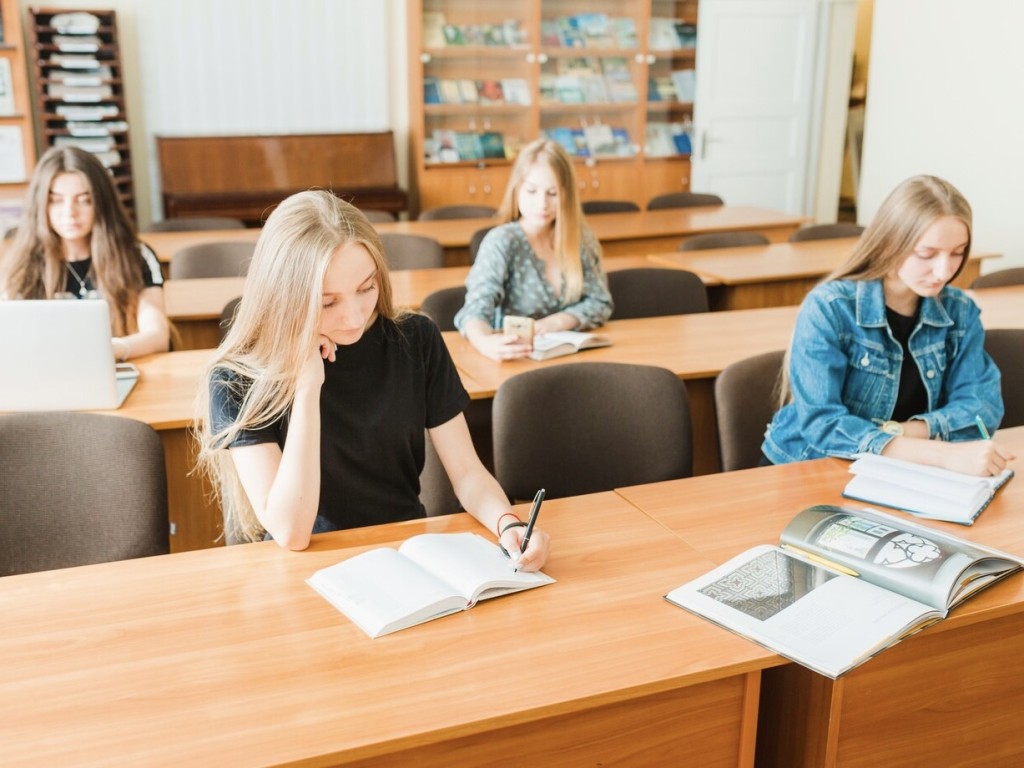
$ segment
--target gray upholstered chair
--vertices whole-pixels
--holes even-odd
[[[167,219],[153,222],[144,228],[144,232],[203,231],[208,230],[244,229],[245,225],[242,220],[230,217],[187,217]]]
[[[396,217],[391,212],[369,209],[367,210],[362,210],[362,212],[370,222],[378,222],[383,223],[396,221]]]
[[[246,275],[255,250],[255,242],[213,241],[185,247],[173,253],[171,257],[169,272],[171,279],[185,279],[219,277],[237,277]]]
[[[420,475],[420,500],[424,506],[428,517],[450,514],[461,511],[461,506],[455,494],[449,478],[434,447],[428,431],[425,437],[425,460],[424,467]]]
[[[242,297],[235,297],[225,304],[221,312],[219,323],[219,340],[223,341],[231,327],[233,323],[239,307]]]
[[[468,245],[468,249],[471,262],[475,261],[476,256],[479,250],[481,244],[484,238],[491,229],[493,229],[493,226],[488,226],[477,230],[472,235]]]
[[[388,265],[391,270],[430,268],[444,267],[444,253],[443,248],[439,242],[431,238],[419,235],[402,233],[381,233],[380,237],[385,253]]]
[[[625,200],[585,200],[581,204],[584,215],[594,215],[607,213],[628,212],[636,212],[641,210],[637,204],[631,201]]]
[[[710,233],[694,235],[688,238],[681,243],[678,248],[679,251],[691,251],[755,245],[766,245],[770,243],[769,239],[761,233],[748,231],[736,231],[732,232]]]
[[[496,209],[490,206],[464,204],[460,205],[451,205],[425,209],[418,216],[418,220],[460,219],[475,218],[487,218],[492,217],[497,213]]]
[[[789,238],[790,242],[799,242],[817,240],[859,237],[864,230],[863,226],[850,222],[839,222],[835,223],[814,224],[801,227],[791,234]]]
[[[718,205],[723,205],[724,201],[718,195],[707,193],[678,192],[659,195],[651,199],[647,205],[647,210],[653,210]]]
[[[729,471],[759,466],[761,459],[761,448],[766,428],[777,408],[781,370],[785,352],[779,350],[760,354],[737,362],[724,368],[715,381],[714,394],[722,470]]]
[[[442,289],[433,292],[424,298],[420,306],[420,311],[432,319],[442,331],[450,331],[455,330],[454,320],[455,314],[465,305],[466,288],[460,285]]]
[[[610,490],[614,488],[690,476],[692,472],[692,440],[690,411],[685,385],[669,370],[652,366],[595,362],[573,362],[528,370],[502,382],[493,401],[493,434],[495,476],[511,500],[530,499],[542,486],[552,498]]]
[[[1024,425],[1024,329],[990,329],[985,331],[985,348],[1001,371],[1001,388],[1005,411],[1000,427],[1011,427]]]
[[[998,270],[981,275],[974,279],[971,284],[971,289],[1020,285],[1024,285],[1024,267],[1016,267]]]
[[[686,270],[667,268],[645,268],[641,267],[611,271],[607,274],[608,284],[614,305],[612,319],[624,319],[705,312],[709,310],[707,292],[703,282],[697,275]]]
[[[118,416],[61,411],[7,414],[0,418],[0,575],[11,575],[168,553],[169,530],[164,453],[160,436],[146,424]]]

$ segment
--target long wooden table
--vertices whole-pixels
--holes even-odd
[[[719,466],[717,432],[713,398],[713,381],[726,365],[760,352],[783,348],[788,344],[798,307],[773,308],[659,318],[613,321],[603,328],[616,339],[613,346],[543,362],[524,361],[492,362],[478,353],[457,333],[444,334],[464,385],[474,400],[489,400],[502,381],[517,373],[540,366],[602,360],[657,365],[668,368],[686,381],[691,406],[694,440],[694,470],[699,474],[717,471]],[[121,409],[107,412],[145,422],[159,431],[165,447],[172,518],[172,552],[215,546],[221,534],[221,513],[209,496],[210,488],[196,476],[189,475],[193,468],[195,447],[189,434],[195,398],[210,350],[193,350],[150,356],[136,361],[143,375]],[[986,327],[1023,327],[1024,316],[1020,309],[1024,290],[1014,287],[974,291]]]
[[[635,255],[674,249],[683,239],[692,235],[712,232],[745,231],[761,232],[774,242],[785,241],[791,233],[809,220],[805,217],[750,206],[711,206],[703,207],[592,215],[586,221],[601,242],[605,256]],[[383,222],[373,224],[378,231],[421,235],[437,240],[444,248],[446,266],[470,265],[468,246],[473,234],[479,229],[496,224],[497,219],[471,219]],[[229,230],[145,233],[140,237],[152,247],[161,262],[168,263],[174,252],[187,245],[218,240],[253,241],[258,237],[259,229]]]
[[[1024,658],[1019,649],[1024,632],[1024,576],[1018,574],[968,600],[944,621],[891,648],[834,682],[793,663],[764,672],[761,709],[758,732],[757,765],[784,768],[873,768],[877,766],[1024,765],[1024,744],[1018,718],[1024,707]],[[784,526],[800,510],[816,503],[843,504],[841,492],[849,478],[846,461],[829,459],[621,489],[619,493],[718,565],[756,544],[776,543]],[[1019,513],[1024,502],[1024,484],[1019,477],[1006,485],[972,527],[923,521],[953,534],[1024,556],[1024,524]],[[1018,475],[1024,468],[1024,426],[998,432],[994,438],[1015,448]]]
[[[713,310],[742,309],[799,304],[810,290],[824,277],[841,264],[854,248],[857,237],[814,241],[776,243],[766,246],[748,246],[699,251],[658,253],[649,255],[650,261],[659,266],[685,269],[699,274],[708,286],[709,302]],[[980,273],[982,261],[999,256],[991,251],[974,252],[954,282],[957,287],[967,288]]]
[[[415,533],[472,531],[494,538],[465,514],[315,536],[309,551],[294,554],[268,542],[10,577],[0,580],[5,629],[0,635],[0,701],[0,765],[25,765],[442,766],[465,765],[691,765],[750,768],[753,764],[761,670],[783,662],[779,657],[669,605],[661,595],[710,568],[712,563],[613,492],[546,502],[542,524],[553,537],[553,556],[545,569],[558,583],[495,600],[382,638],[370,639],[304,582],[312,573],[372,546],[393,546]]]

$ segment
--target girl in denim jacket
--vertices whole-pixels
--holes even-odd
[[[801,305],[784,375],[782,406],[770,424],[761,450],[772,464],[831,456],[847,458],[864,451],[978,475],[997,475],[1014,456],[1009,449],[985,438],[979,424],[994,433],[1003,415],[999,370],[985,351],[979,309],[965,293],[949,285],[963,267],[970,251],[972,218],[969,204],[951,184],[932,176],[916,176],[902,182],[887,198],[846,262],[812,290]]]

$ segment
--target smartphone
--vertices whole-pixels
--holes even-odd
[[[532,344],[534,333],[534,320],[529,317],[509,315],[504,317],[503,324],[503,332],[506,334],[514,334],[525,343]]]

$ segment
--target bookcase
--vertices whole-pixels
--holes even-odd
[[[690,129],[693,109],[698,0],[409,0],[410,163],[419,210],[442,205],[468,203],[498,206],[507,183],[512,159],[522,145],[542,135],[560,142],[575,158],[581,199],[630,199],[642,206],[656,194],[689,190]]]
[[[31,104],[25,59],[19,0],[0,0],[0,197],[4,210],[0,212],[0,225],[5,229],[14,223],[35,162],[35,143],[31,111]],[[9,204],[12,209],[8,215],[7,209]]]
[[[99,10],[33,7],[29,9],[32,66],[41,152],[52,146],[77,146],[93,153],[103,164],[111,175],[122,202],[132,219],[136,217],[129,136],[116,14],[114,10]]]

